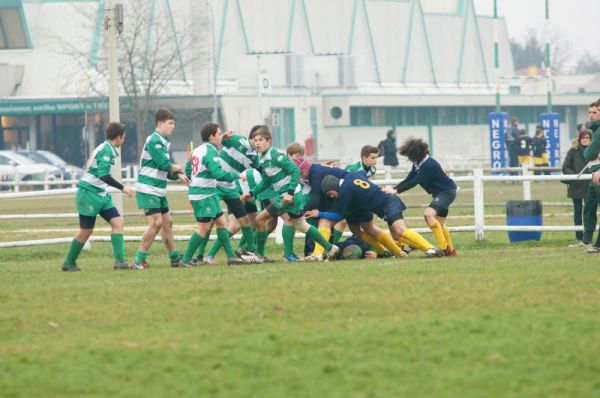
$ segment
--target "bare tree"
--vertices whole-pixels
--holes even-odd
[[[538,30],[530,28],[522,41],[516,40],[511,40],[510,43],[516,70],[524,69],[530,66],[536,66],[541,69],[546,65],[545,44],[542,32]],[[565,72],[573,55],[571,43],[558,31],[550,31],[550,62],[553,69],[558,71]]]
[[[161,94],[193,94],[192,84],[188,79],[192,70],[201,61],[198,45],[202,38],[206,21],[201,18],[194,20],[193,12],[180,13],[175,21],[169,2],[160,2],[162,9],[156,7],[157,3],[146,0],[125,0],[123,4],[124,10],[124,21],[123,30],[118,39],[118,57],[120,89],[126,97],[121,107],[130,111],[137,133],[137,154],[141,153],[149,129],[148,122],[151,117],[154,99]],[[78,41],[55,37],[66,55],[72,58],[80,77],[88,84],[90,92],[105,97],[108,91],[108,62],[105,30],[102,26],[102,33],[96,54],[90,54],[89,47],[80,45]],[[98,9],[73,5],[75,12],[82,17],[81,32],[86,35],[98,28]],[[198,7],[195,2],[190,2],[188,7]]]

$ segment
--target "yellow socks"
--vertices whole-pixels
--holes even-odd
[[[454,248],[450,235],[450,233],[447,227],[444,224],[443,228],[443,232],[445,239],[447,243],[448,248],[452,251],[454,250]]]
[[[433,233],[434,236],[437,242],[438,246],[441,250],[446,250],[447,246],[447,243],[445,238],[445,234],[441,225],[438,220],[436,220],[431,224],[430,223],[429,227]]]
[[[407,254],[403,252],[386,231],[381,231],[377,237],[377,241],[379,242],[389,250],[393,255],[398,257],[405,256]]]
[[[318,230],[327,242],[329,240],[331,233],[331,232],[330,228],[318,228]],[[318,245],[315,241],[315,247],[313,253],[315,255],[321,255],[324,253],[325,249],[319,244]]]
[[[384,246],[379,242],[363,231],[360,235],[359,238],[370,245],[376,249],[379,254],[383,254],[386,250]]]
[[[406,229],[403,233],[400,240],[419,250],[426,251],[426,250],[435,247],[430,243],[417,232],[409,229]]]

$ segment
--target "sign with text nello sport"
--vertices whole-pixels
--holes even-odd
[[[505,112],[493,112],[488,114],[488,118],[490,137],[490,154],[491,168],[502,168],[508,166],[508,155],[505,136],[508,126],[508,114]]]
[[[549,167],[560,167],[560,115],[557,113],[541,113],[538,120],[544,129],[547,140],[546,149],[549,156]]]

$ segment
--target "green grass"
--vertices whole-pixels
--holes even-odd
[[[58,271],[67,245],[0,250],[0,390],[3,396],[246,396],[273,397],[305,396],[362,397],[430,396],[447,397],[515,396],[592,397],[600,395],[600,317],[600,273],[596,259],[566,248],[571,241],[565,234],[543,234],[543,241],[508,244],[506,234],[494,233],[484,242],[475,242],[470,234],[456,234],[459,258],[424,259],[418,252],[406,260],[348,261],[317,264],[275,264],[238,267],[214,266],[190,269],[168,269],[164,248],[156,244],[151,259],[154,267],[145,271],[113,272],[109,245],[98,243],[78,261],[84,272],[69,275]],[[128,244],[128,254],[131,258],[136,246]],[[273,257],[281,248],[270,246]]]
[[[600,396],[600,270],[597,257],[565,247],[574,241],[573,233],[543,233],[541,242],[508,243],[507,233],[486,233],[486,241],[474,241],[472,232],[453,234],[460,257],[428,259],[416,252],[407,259],[300,264],[283,263],[229,267],[222,265],[185,269],[169,269],[165,247],[156,241],[149,260],[153,267],[149,270],[113,272],[109,243],[94,243],[92,253],[83,253],[78,261],[83,272],[68,275],[59,270],[68,245],[0,249],[0,397],[130,396],[291,397],[595,397]],[[46,232],[53,228],[77,228],[77,218],[45,220],[1,220],[0,241],[73,236],[74,232]],[[72,197],[0,201],[0,214],[17,213],[75,212]],[[486,185],[488,224],[504,224],[502,201],[521,198],[521,186],[511,184]],[[472,225],[472,191],[464,187],[451,214],[450,225]],[[405,213],[411,226],[422,227],[420,207],[429,198],[417,190],[402,197],[412,207]],[[563,185],[533,184],[535,199],[566,202]],[[570,207],[544,207],[544,224],[569,225]],[[175,216],[175,225],[184,226],[177,234],[191,233],[190,215]],[[186,209],[185,195],[172,195],[171,209]],[[125,229],[145,226],[144,217],[127,217]],[[270,243],[268,256],[279,258],[282,248]],[[128,259],[132,259],[138,243],[126,243]],[[127,211],[135,211],[134,201],[125,201]]]

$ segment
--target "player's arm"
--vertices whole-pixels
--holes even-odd
[[[222,135],[222,145],[227,148],[231,148],[232,147],[240,141],[243,137],[229,132],[226,133]]]
[[[401,193],[410,189],[417,185],[420,181],[419,175],[415,167],[413,167],[405,179],[395,186],[394,188],[397,193]]]
[[[151,157],[154,162],[156,163],[159,170],[168,172],[169,174],[178,172],[177,169],[181,170],[180,166],[175,165],[171,163],[167,151],[162,142],[158,141],[155,143],[148,143],[147,150]]]
[[[583,154],[585,159],[588,161],[596,160],[600,151],[600,132],[592,134],[592,139],[590,143],[586,149],[585,149]]]
[[[108,185],[116,189],[125,193],[129,196],[132,196],[134,192],[132,188],[124,186],[110,175],[110,171],[112,164],[112,157],[111,160],[104,160],[107,158],[100,153],[96,159],[98,165],[98,169],[99,179],[104,182]]]
[[[345,218],[344,217],[344,216],[338,213],[332,212],[327,212],[319,211],[318,216],[319,214],[319,218],[322,218],[338,222]]]
[[[209,151],[204,158],[206,167],[214,178],[218,180],[225,181],[233,182],[240,177],[234,173],[223,170],[215,154]]]
[[[283,172],[287,175],[291,177],[290,182],[283,187],[286,191],[287,194],[293,196],[297,187],[299,183],[301,174],[300,170],[286,155],[280,154],[275,158],[274,164],[282,168]]]

